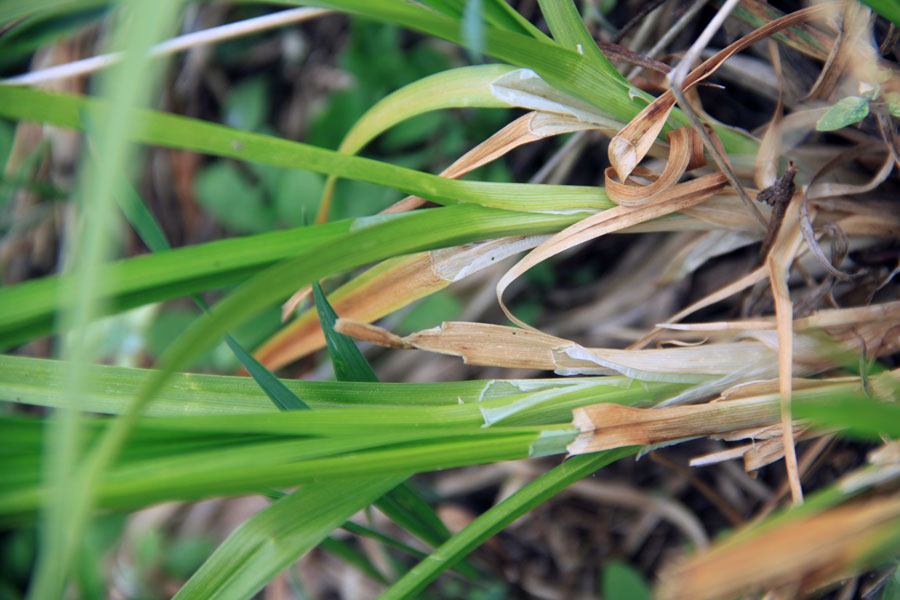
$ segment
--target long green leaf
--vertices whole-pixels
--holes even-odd
[[[380,222],[375,218],[363,218],[208,243],[203,245],[176,249],[166,253],[118,261],[101,267],[103,284],[97,291],[108,312],[115,312],[237,282],[278,261],[318,250],[327,245],[345,243],[363,229],[370,230]],[[432,245],[420,247],[426,249],[510,235],[554,232],[577,220],[578,216],[541,214],[493,210],[475,206],[459,206],[419,211],[415,225],[429,228]],[[0,289],[0,346],[21,343],[52,331],[56,326],[53,314],[66,304],[60,300],[60,293],[69,283],[69,277],[46,278]],[[390,227],[391,231],[405,237],[409,247],[416,247],[414,237],[422,230]],[[355,255],[355,267],[379,258]],[[339,271],[327,271],[320,276],[324,277]]]
[[[166,500],[189,500],[224,495],[253,493],[261,489],[285,487],[320,482],[385,477],[564,452],[566,445],[574,439],[575,432],[569,425],[520,428],[482,428],[471,424],[430,430],[406,427],[404,435],[396,434],[397,442],[393,444],[384,434],[367,437],[363,434],[333,438],[274,441],[264,438],[253,444],[241,443],[228,452],[218,447],[186,452],[183,445],[176,445],[171,456],[137,454],[134,458],[112,468],[109,474],[94,481],[99,507],[114,509],[134,508]],[[28,464],[24,464],[14,474],[13,489],[0,489],[0,522],[9,523],[31,519],[45,489],[30,483]],[[16,423],[3,423],[3,429],[13,429]]]
[[[95,291],[104,304],[105,312],[110,313],[231,284],[247,278],[261,268],[315,247],[324,241],[346,235],[353,221],[345,221],[308,228],[303,228],[211,242],[201,245],[175,249],[165,253],[142,256],[110,263],[97,268],[102,282]],[[0,304],[5,308],[0,313],[0,345],[7,346],[24,342],[59,328],[60,324],[54,322],[54,313],[68,304],[60,298],[64,289],[71,285],[71,276],[56,276],[0,288]]]
[[[330,515],[334,510],[330,494],[335,493],[335,483],[313,483],[294,492],[252,517],[236,532],[229,537],[192,577],[175,598],[246,598],[259,590],[278,572],[324,539],[342,520],[326,520],[323,524],[322,513]],[[333,331],[336,315],[323,296],[319,283],[314,283],[314,292],[323,329],[328,339],[329,350],[339,379],[363,381],[377,381],[374,373],[351,339]],[[372,491],[366,487],[339,490],[342,496],[340,515],[345,518],[374,501],[384,492],[402,482],[404,478],[390,479],[380,481]],[[264,564],[260,556],[260,547],[269,549]],[[299,502],[305,510],[295,510]]]
[[[344,522],[363,505],[368,504],[405,479],[405,475],[376,479],[362,479],[315,484],[301,489],[281,499],[242,525],[203,565],[175,596],[176,600],[242,599],[251,597],[299,556],[316,546],[332,531]]]
[[[139,110],[131,114],[137,128],[134,139],[143,143],[190,150],[285,168],[300,168],[395,188],[409,194],[416,194],[442,204],[472,203],[508,209],[536,211],[596,210],[613,207],[602,188],[586,186],[563,186],[457,181],[369,159],[349,155],[271,136],[239,130],[208,122],[149,110]],[[97,121],[109,108],[100,100],[61,94],[55,94],[0,85],[0,116],[16,119],[32,120],[78,129],[85,127],[83,113],[89,113]]]
[[[617,79],[627,86],[627,82],[599,49],[592,36],[585,26],[579,13],[572,0],[539,0],[541,10],[556,41],[564,47],[582,54],[612,79]]]
[[[523,389],[533,393],[558,389],[579,389],[585,385],[584,394],[630,404],[661,399],[666,391],[673,393],[680,387],[668,384],[648,383],[646,389],[640,384],[629,385],[625,377],[446,382],[442,383],[369,383],[281,380],[295,395],[305,398],[313,408],[344,408],[363,406],[371,408],[434,407],[499,402],[521,397]],[[176,373],[148,408],[147,416],[213,415],[275,413],[275,409],[255,383],[246,377]],[[0,354],[0,399],[12,403],[61,408],[66,404],[64,380],[67,365],[61,361]],[[84,391],[82,405],[86,411],[111,414],[122,414],[131,400],[154,374],[152,370],[101,365],[87,365],[85,375],[92,385]]]
[[[449,537],[449,532],[431,507],[404,483],[397,486],[375,502],[378,509],[398,524],[413,534],[431,544],[436,545]],[[337,378],[343,381],[360,381],[377,382],[378,380],[373,370],[352,339],[333,330],[338,316],[328,302],[318,282],[313,285],[314,298],[321,325]],[[386,431],[391,431],[395,428],[386,427]]]

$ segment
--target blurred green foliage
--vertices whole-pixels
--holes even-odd
[[[351,76],[352,86],[331,95],[310,121],[306,141],[319,146],[337,148],[346,133],[366,110],[389,93],[420,78],[451,67],[451,57],[437,49],[433,41],[418,39],[408,40],[397,27],[354,19],[350,21],[348,42],[338,55],[338,66]],[[199,203],[226,228],[237,234],[253,234],[279,227],[294,227],[304,224],[304,215],[315,214],[322,191],[323,177],[307,171],[290,171],[252,164],[238,166],[235,162],[221,160],[208,164],[196,177],[194,191]],[[440,170],[478,141],[490,135],[505,124],[508,111],[470,109],[465,111],[444,111],[424,114],[397,125],[372,144],[371,151],[378,155],[389,155],[395,164],[423,170]],[[221,120],[229,126],[245,130],[272,133],[273,83],[267,73],[246,78],[230,89],[221,109]],[[341,180],[337,185],[331,218],[335,220],[373,214],[403,197],[395,190],[357,181]],[[224,64],[237,63],[253,37],[222,45],[218,51]],[[478,171],[476,177],[490,181],[510,181],[510,173],[500,161]]]
[[[602,595],[605,600],[650,600],[651,596],[649,586],[641,573],[630,564],[620,561],[610,561],[604,564],[602,575]]]
[[[404,334],[438,326],[444,321],[449,321],[459,318],[463,308],[463,304],[455,294],[446,290],[432,294],[415,303],[410,311],[406,313],[394,329],[399,333]]]

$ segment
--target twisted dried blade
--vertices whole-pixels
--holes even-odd
[[[662,130],[675,104],[675,96],[670,89],[660,96],[643,110],[611,140],[608,151],[610,161],[621,182],[625,181],[645,156]],[[829,14],[835,3],[828,3],[794,12],[771,22],[738,40],[708,59],[688,75],[682,89],[686,92],[711,75],[731,56],[756,42],[784,29],[803,22]]]
[[[527,330],[532,328],[513,315],[503,303],[502,294],[512,282],[533,266],[567,249],[600,236],[630,227],[683,209],[697,204],[724,188],[726,181],[721,173],[710,174],[682,183],[677,183],[687,168],[698,166],[702,161],[702,151],[697,141],[697,133],[687,127],[669,133],[670,151],[669,158],[662,174],[648,185],[639,185],[632,181],[622,183],[614,182],[607,172],[607,193],[619,206],[591,216],[567,228],[541,244],[520,261],[501,278],[497,285],[496,292],[501,308],[509,319]]]

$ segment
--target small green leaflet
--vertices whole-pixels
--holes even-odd
[[[860,122],[869,114],[869,99],[857,96],[851,96],[842,99],[833,105],[818,121],[816,127],[817,131],[832,131],[840,129],[846,126]]]

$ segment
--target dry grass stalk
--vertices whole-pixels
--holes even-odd
[[[338,314],[361,321],[369,322],[384,316],[414,301],[445,288],[454,282],[494,264],[508,257],[533,247],[543,240],[546,236],[517,236],[424,252],[384,261],[329,294],[329,300]],[[255,353],[256,358],[269,369],[275,369],[294,361],[324,346],[324,339],[317,314],[313,308],[305,312],[262,345]]]
[[[440,326],[401,337],[375,326],[343,318],[337,321],[336,330],[358,340],[399,349],[417,349],[461,357],[466,364],[497,367],[552,370],[560,374],[622,374],[644,380],[653,380],[698,383],[744,371],[745,376],[730,385],[753,379],[768,379],[777,376],[778,339],[771,329],[744,332],[746,339],[690,346],[635,350],[584,347],[570,340],[536,331],[497,325],[467,322],[445,322]],[[816,335],[796,334],[794,357],[794,372],[798,375],[815,373],[841,364],[849,353],[859,353],[864,345],[870,350],[870,356],[894,351],[899,345],[897,315],[893,319],[837,330],[838,341],[816,331]],[[752,370],[743,369],[752,364]]]
[[[623,183],[614,182],[607,171],[607,194],[618,206],[591,216],[565,229],[541,244],[521,260],[502,277],[496,287],[498,302],[509,319],[527,330],[532,328],[513,315],[502,301],[503,291],[517,278],[533,266],[569,248],[606,234],[622,230],[700,203],[724,187],[726,178],[720,173],[705,175],[693,180],[682,183],[677,183],[686,170],[703,164],[702,148],[698,145],[696,132],[688,128],[681,128],[668,134],[670,146],[669,158],[662,174],[656,177],[646,170],[640,171],[641,176],[654,179],[649,185],[640,185],[627,181]]]
[[[793,307],[787,284],[788,273],[802,239],[799,222],[799,202],[793,201],[788,207],[775,242],[766,260],[773,297],[775,302],[776,324],[778,335],[778,358],[781,401],[782,435],[785,446],[785,459],[794,503],[802,503],[803,497],[794,445],[790,406],[793,358],[793,328],[792,323]]]
[[[756,428],[770,425],[776,422],[778,415],[778,402],[770,397],[763,397],[658,409],[644,409],[614,404],[599,404],[573,409],[573,425],[582,433],[566,448],[571,455],[588,453],[625,446],[655,444],[725,433],[740,429]]]

